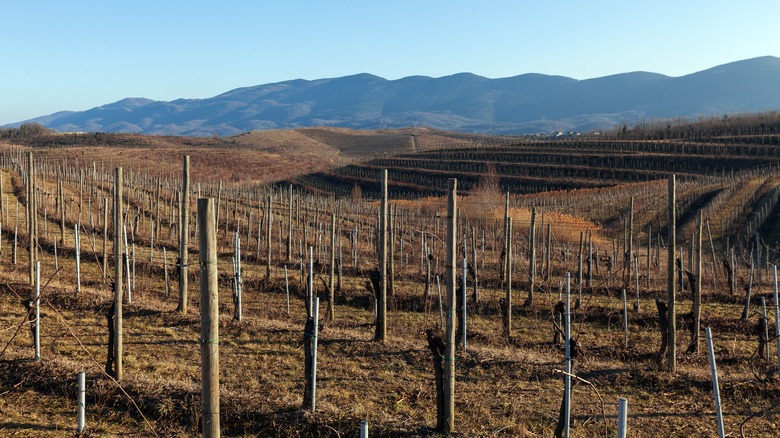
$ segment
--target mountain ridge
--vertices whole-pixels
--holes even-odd
[[[444,77],[412,76],[390,80],[368,73],[310,80],[298,79],[233,89],[209,98],[157,101],[140,97],[131,97],[83,111],[63,111],[8,125],[12,127],[29,122],[36,122],[58,131],[94,131],[196,136],[231,135],[262,129],[289,129],[313,126],[327,126],[360,129],[373,129],[430,126],[437,129],[502,134],[519,134],[553,131],[586,131],[606,129],[625,123],[631,124],[644,119],[685,118],[780,109],[780,58],[766,56],[724,64],[679,77],[644,71],[629,72],[581,80],[561,76],[529,73],[503,78],[491,79],[471,73],[458,73]]]

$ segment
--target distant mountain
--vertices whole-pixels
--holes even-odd
[[[587,131],[607,128],[644,119],[708,116],[780,109],[780,57],[761,57],[723,65],[681,77],[672,77],[646,72],[634,72],[580,81],[567,77],[529,74],[497,79],[491,79],[467,73],[438,78],[415,76],[390,81],[370,74],[315,80],[296,80],[236,89],[208,99],[180,99],[168,102],[137,98],[129,98],[81,112],[60,112],[30,120],[59,131],[95,131],[198,136],[231,135],[252,130],[328,126],[368,129],[426,126],[447,130],[508,134],[562,131]]]

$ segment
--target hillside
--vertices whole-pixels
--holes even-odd
[[[4,135],[0,129],[0,145],[32,147],[40,158],[95,163],[99,167],[110,168],[120,162],[129,169],[139,170],[166,175],[175,174],[181,170],[179,161],[186,152],[203,158],[193,164],[193,176],[222,181],[229,184],[252,182],[259,183],[272,183],[300,175],[323,171],[353,163],[366,161],[377,157],[441,149],[516,142],[519,138],[457,133],[421,128],[412,128],[400,130],[355,130],[321,127],[290,130],[261,130],[230,137],[201,137],[167,136],[113,133],[42,133],[24,134],[24,129],[5,130],[16,135]]]
[[[628,436],[716,436],[708,346],[717,362],[726,432],[753,437],[776,437],[780,400],[776,357],[772,267],[780,261],[777,234],[780,227],[780,113],[682,124],[644,126],[588,137],[562,139],[510,138],[419,129],[368,131],[322,128],[259,132],[225,139],[104,134],[35,134],[13,137],[22,144],[0,143],[0,342],[0,430],[3,436],[73,436],[76,423],[78,371],[85,371],[85,436],[196,436],[210,411],[201,403],[205,358],[218,358],[219,424],[223,436],[356,437],[364,419],[372,437],[442,437],[442,391],[436,391],[436,371],[451,365],[456,436],[549,437],[563,424],[565,345],[573,346],[570,437],[616,436],[617,399],[628,400]],[[436,193],[440,178],[457,177],[457,214],[447,213],[447,197],[405,200],[404,184]],[[381,210],[371,186],[382,167],[391,169],[388,239],[379,239]],[[319,187],[259,184],[300,175],[307,167],[320,168]],[[113,225],[109,215],[116,188],[114,166],[123,166],[122,197],[114,202],[127,227]],[[669,294],[666,273],[679,249],[683,286]],[[355,174],[344,195],[332,165],[349,161]],[[378,256],[387,250],[387,295],[382,300]],[[676,205],[669,210],[667,176],[677,172]],[[219,313],[209,331],[199,313],[210,307]],[[456,335],[452,356],[443,355],[446,331]],[[446,253],[467,261],[459,278]],[[677,212],[676,236],[669,239],[668,211]],[[215,253],[205,253],[205,235],[216,235]],[[692,324],[697,293],[701,293],[700,324]],[[189,155],[191,172],[182,172],[182,155]],[[694,218],[700,209],[704,224],[698,233]],[[512,189],[505,210],[503,189]],[[761,319],[764,302],[771,320]],[[40,281],[32,272],[40,261]]]
[[[137,98],[129,98],[80,112],[61,112],[31,120],[60,131],[91,132],[95,131],[194,136],[233,135],[248,131],[323,126],[362,129],[378,129],[425,126],[446,130],[503,134],[599,130],[647,119],[708,116],[780,109],[780,58],[762,57],[723,65],[681,77],[672,77],[646,72],[634,72],[584,80],[538,74],[525,74],[507,78],[491,79],[467,73],[437,78],[418,76],[389,80],[369,74],[314,80],[295,80],[236,89],[207,99],[180,99],[168,102]]]

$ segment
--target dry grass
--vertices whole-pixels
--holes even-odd
[[[150,136],[127,134],[53,134],[41,139],[31,139],[37,160],[68,164],[91,168],[94,161],[98,169],[111,169],[118,165],[124,166],[126,172],[133,170],[147,174],[178,178],[181,172],[181,162],[184,155],[192,155],[191,170],[192,178],[207,181],[223,180],[226,184],[269,183],[373,158],[379,154],[395,154],[416,151],[415,141],[428,144],[425,149],[449,147],[451,138],[440,132],[423,129],[361,131],[323,127],[291,130],[277,130],[255,131],[229,138],[201,138]],[[457,140],[463,146],[479,144],[483,136]],[[0,149],[10,149],[15,145],[0,142]]]
[[[221,383],[224,431],[229,436],[248,434],[290,436],[302,433],[329,434],[329,426],[348,435],[364,417],[374,426],[373,436],[429,434],[435,419],[431,361],[421,331],[438,323],[438,313],[426,314],[415,310],[411,303],[421,293],[419,283],[411,279],[397,282],[396,296],[390,302],[389,340],[384,344],[372,343],[371,311],[361,303],[360,279],[349,279],[334,323],[327,323],[321,332],[318,412],[314,416],[296,410],[301,404],[303,303],[295,293],[290,318],[286,316],[278,276],[274,287],[263,291],[247,288],[244,322],[232,322],[228,285],[221,287]],[[533,309],[517,308],[512,342],[501,340],[495,302],[504,292],[485,288],[480,313],[470,316],[469,352],[457,355],[457,429],[468,436],[510,435],[545,436],[554,428],[560,396],[561,346],[551,344],[550,310],[557,298],[557,292],[542,292]],[[607,403],[609,433],[614,434],[614,404],[618,396],[630,399],[632,436],[684,433],[713,434],[714,424],[706,356],[681,355],[678,375],[663,373],[651,358],[659,340],[653,322],[652,292],[643,292],[642,313],[631,312],[630,348],[623,349],[619,298],[598,289],[592,295],[585,293],[583,309],[575,316],[575,333],[586,354],[575,366],[576,373],[594,384]],[[55,414],[28,418],[20,432],[54,436],[72,426],[73,390],[61,391],[82,367],[88,370],[90,389],[88,425],[98,435],[132,430],[149,435],[150,430],[89,358],[90,354],[101,363],[105,356],[105,310],[110,297],[106,288],[86,288],[82,296],[75,298],[66,274],[46,291],[43,315],[43,369],[30,361],[29,333],[20,333],[2,360],[6,383],[3,405],[18,411],[33,410],[31,390],[55,401],[47,407]],[[176,300],[163,298],[159,280],[147,279],[144,293],[137,293],[125,310],[125,389],[135,398],[156,431],[167,436],[193,434],[199,393],[198,320],[195,312],[183,317],[174,311]],[[746,402],[765,407],[776,401],[776,383],[760,383],[752,373],[770,368],[749,357],[755,342],[735,324],[722,325],[736,318],[739,306],[714,303],[705,309],[705,324],[714,325],[728,429],[734,431],[750,409]],[[601,408],[591,388],[577,384],[574,394],[574,436],[594,436],[602,433]],[[10,283],[0,299],[2,331],[9,334],[25,314],[11,290],[25,296],[22,274],[4,268],[2,274]],[[775,423],[761,418],[751,421],[751,436],[760,436]],[[79,347],[64,324],[74,332],[89,353]],[[247,278],[260,275],[249,268]]]
[[[290,266],[291,314],[286,313],[282,264],[274,264],[271,285],[263,285],[264,266],[247,260],[244,269],[244,321],[233,322],[229,276],[231,251],[226,245],[221,248],[220,312],[221,412],[224,436],[355,436],[360,419],[368,418],[372,436],[435,435],[435,398],[432,362],[423,331],[440,325],[435,286],[429,314],[422,303],[423,285],[416,261],[418,242],[408,242],[409,265],[397,261],[396,294],[389,301],[388,340],[382,344],[372,342],[373,318],[368,292],[364,288],[367,270],[374,267],[372,248],[361,240],[361,269],[347,269],[343,291],[337,295],[336,321],[325,323],[320,335],[317,413],[302,412],[304,303],[297,266]],[[107,342],[105,313],[111,300],[110,283],[104,284],[88,239],[83,238],[82,295],[75,296],[73,236],[67,233],[59,262],[63,269],[45,290],[42,324],[43,364],[33,364],[30,333],[25,327],[13,338],[26,313],[19,301],[31,293],[26,281],[26,252],[20,248],[18,265],[12,264],[9,239],[12,224],[4,223],[0,263],[0,341],[9,348],[0,358],[0,411],[6,419],[0,426],[3,434],[23,436],[63,436],[75,426],[75,372],[84,368],[88,374],[87,427],[93,435],[189,436],[197,433],[200,391],[198,278],[193,271],[190,285],[191,309],[187,315],[178,314],[174,276],[171,296],[165,297],[158,253],[149,264],[148,239],[138,238],[138,275],[132,303],[125,304],[125,378],[121,384],[150,422],[146,424],[127,397],[102,372]],[[572,259],[566,266],[556,246],[552,278],[541,280],[533,307],[515,307],[512,339],[503,339],[498,300],[505,294],[497,279],[498,251],[489,244],[480,267],[481,300],[478,307],[470,304],[468,350],[456,356],[456,428],[462,436],[550,436],[555,427],[562,393],[563,348],[552,342],[552,311],[564,271],[576,270]],[[629,311],[629,347],[623,346],[622,305],[614,279],[607,288],[606,271],[595,272],[592,290],[585,288],[572,328],[584,352],[575,363],[575,373],[593,383],[605,403],[607,434],[614,435],[617,398],[628,397],[630,436],[713,436],[715,425],[706,355],[683,353],[688,335],[681,323],[679,334],[679,372],[669,375],[653,359],[660,340],[654,298],[665,296],[664,266],[652,268],[649,288],[641,281],[641,311]],[[739,299],[712,289],[709,273],[705,277],[704,326],[713,326],[727,429],[733,435],[752,413],[767,410],[747,423],[746,436],[777,436],[779,392],[775,364],[755,358],[754,314],[748,323],[739,321]],[[578,383],[573,394],[573,437],[604,436],[600,401],[591,387]],[[553,224],[553,235],[561,241],[577,241],[581,230],[596,230],[595,245],[604,245],[598,224],[582,217],[546,211],[545,220]],[[464,219],[476,214],[488,224],[503,216],[503,207],[479,201],[471,212],[468,197],[462,201]],[[400,208],[428,219],[445,208],[443,199],[398,203]],[[527,289],[528,258],[518,253],[514,303],[521,303]],[[55,223],[49,222],[41,256],[44,279],[54,274],[52,254],[45,243],[54,240]],[[513,207],[510,214],[519,225],[530,221],[529,209]],[[679,292],[679,313],[689,311],[691,299],[689,292]],[[3,171],[4,196],[14,201],[10,173]],[[753,293],[767,297],[770,289],[766,276]],[[214,158],[196,151],[193,164]],[[369,205],[363,218],[374,219]],[[78,194],[78,187],[69,186],[68,193]]]
[[[413,267],[405,269],[390,305],[389,340],[384,344],[372,343],[371,309],[365,303],[360,277],[347,278],[344,296],[338,301],[337,320],[321,330],[318,412],[314,415],[298,411],[302,389],[302,333],[304,312],[295,274],[292,279],[294,293],[291,317],[286,317],[278,268],[273,286],[262,290],[246,287],[244,322],[232,322],[228,283],[221,286],[221,381],[224,435],[269,435],[330,434],[333,427],[344,436],[355,432],[360,419],[369,418],[373,436],[413,436],[430,433],[435,419],[431,361],[421,331],[438,323],[438,313],[424,314],[413,305],[422,292]],[[551,345],[550,310],[557,298],[554,279],[545,284],[533,309],[517,308],[512,342],[501,340],[496,301],[503,291],[483,287],[481,312],[470,317],[469,351],[457,357],[457,429],[468,436],[547,436],[554,427],[560,396],[561,345]],[[61,391],[82,367],[88,370],[90,389],[88,425],[94,433],[111,435],[128,431],[149,435],[150,430],[70,335],[66,323],[96,360],[102,363],[106,346],[104,312],[111,297],[108,289],[98,284],[86,288],[80,297],[73,296],[73,276],[64,273],[43,293],[47,303],[43,312],[43,369],[30,362],[30,339],[27,331],[16,337],[2,361],[6,381],[2,405],[19,412],[39,412],[16,425],[20,434],[57,435],[73,425],[73,390]],[[631,435],[711,434],[715,432],[706,356],[681,355],[679,372],[675,377],[660,370],[651,357],[658,343],[652,299],[658,292],[643,292],[642,313],[631,312],[630,347],[623,349],[619,299],[599,287],[592,296],[586,292],[583,309],[575,317],[575,333],[586,354],[575,366],[576,373],[595,384],[607,404],[609,434],[614,434],[614,403],[619,396],[629,398]],[[182,316],[175,312],[175,299],[164,299],[160,278],[146,278],[125,311],[126,379],[122,382],[161,436],[193,434],[199,397],[198,314]],[[745,402],[765,407],[776,401],[777,384],[757,381],[753,374],[770,368],[750,358],[755,341],[735,321],[739,306],[707,300],[705,323],[714,324],[728,430],[735,430],[750,408]],[[25,297],[24,269],[10,270],[6,251],[2,271],[7,285],[0,299],[2,332],[11,333],[25,313],[13,291]],[[594,436],[602,433],[601,408],[591,388],[577,384],[574,393],[574,436]],[[759,418],[751,421],[750,436],[770,435],[774,422]],[[53,401],[44,412],[36,409],[32,392]],[[260,270],[247,265],[247,285],[260,276]],[[85,278],[99,276],[93,264],[86,264]]]

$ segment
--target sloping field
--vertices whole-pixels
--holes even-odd
[[[572,274],[572,331],[575,342],[572,437],[614,436],[617,398],[629,399],[629,436],[715,436],[715,410],[703,327],[712,328],[727,434],[777,437],[780,421],[771,264],[780,262],[780,255],[763,235],[761,256],[751,278],[749,242],[733,237],[774,224],[778,189],[776,146],[739,142],[527,142],[425,130],[355,132],[316,127],[308,130],[253,133],[229,139],[183,139],[85,136],[100,143],[63,142],[0,147],[0,436],[72,436],[76,421],[76,372],[87,372],[87,433],[93,436],[190,436],[199,434],[201,373],[200,288],[195,210],[189,208],[189,311],[179,313],[178,266],[182,155],[191,155],[191,199],[204,195],[218,200],[220,415],[223,436],[357,436],[360,420],[368,420],[371,436],[437,436],[435,364],[446,359],[433,353],[425,331],[440,337],[445,316],[462,314],[446,302],[446,198],[417,196],[438,193],[447,176],[459,177],[457,258],[464,256],[472,269],[466,273],[467,348],[458,347],[455,357],[455,429],[459,436],[552,436],[558,424],[563,390],[564,350],[556,308],[564,297],[566,272]],[[689,272],[691,219],[702,208],[716,242],[703,238],[702,315],[698,352],[691,348],[693,294],[688,275],[676,295],[677,371],[669,372],[662,352],[663,302],[667,300],[666,179],[669,168],[677,172],[678,248]],[[391,200],[391,278],[387,303],[387,340],[374,342],[378,236],[377,172],[389,167],[392,194],[411,199]],[[32,252],[41,263],[41,362],[33,362],[29,269],[25,152],[32,150],[36,163],[38,237]],[[307,273],[312,273],[313,294],[321,298],[316,411],[303,410]],[[111,197],[113,165],[126,165],[124,197],[129,249],[123,275],[113,272],[113,225],[104,223],[104,202]],[[124,275],[124,376],[118,383],[106,371],[113,278]],[[634,259],[624,256],[630,199],[634,199]],[[519,189],[508,197],[512,234],[504,236],[504,191],[513,183]],[[352,161],[354,173],[338,179],[340,159]],[[300,178],[298,188],[272,182],[316,171]],[[80,238],[80,293],[76,273],[76,229]],[[242,319],[237,319],[238,278],[242,289]],[[720,266],[734,248],[735,257],[728,273]],[[364,165],[354,161],[360,155],[382,160]],[[510,283],[505,272],[507,253],[512,256]],[[235,275],[238,241],[242,275]],[[335,218],[334,241],[330,242],[330,214]],[[763,298],[770,322],[761,319]],[[331,297],[335,319],[327,319]],[[508,303],[513,326],[506,329]],[[62,181],[63,203],[55,196]],[[376,156],[390,149],[402,155]],[[304,260],[311,247],[312,269]],[[532,209],[537,212],[532,241]],[[728,274],[737,288],[728,291]]]
[[[672,172],[682,179],[704,176],[727,176],[733,173],[755,168],[777,166],[780,159],[773,147],[752,147],[748,145],[733,147],[677,145],[672,143],[610,142],[585,140],[573,142],[528,142],[499,147],[487,146],[458,149],[445,149],[374,159],[362,164],[357,164],[301,177],[300,183],[306,187],[318,188],[318,182],[339,193],[348,193],[356,182],[365,191],[372,191],[377,185],[379,170],[387,168],[390,174],[389,185],[398,186],[400,193],[414,192],[413,187],[425,194],[432,192],[444,193],[447,178],[458,178],[462,189],[468,192],[491,167],[497,173],[502,188],[515,193],[527,193],[583,187],[600,187],[628,182],[640,182],[664,178]]]
[[[340,128],[324,128],[285,130],[255,131],[232,137],[182,137],[95,133],[77,134],[47,134],[16,140],[15,145],[33,148],[41,159],[73,164],[79,167],[95,167],[99,170],[111,169],[120,163],[127,169],[152,175],[159,174],[168,177],[179,174],[181,158],[186,154],[197,155],[204,159],[193,162],[192,175],[210,181],[222,180],[226,184],[249,183],[269,183],[366,160],[380,156],[391,156],[425,150],[480,145],[498,141],[491,136],[450,133],[423,128],[400,130],[357,131]]]

